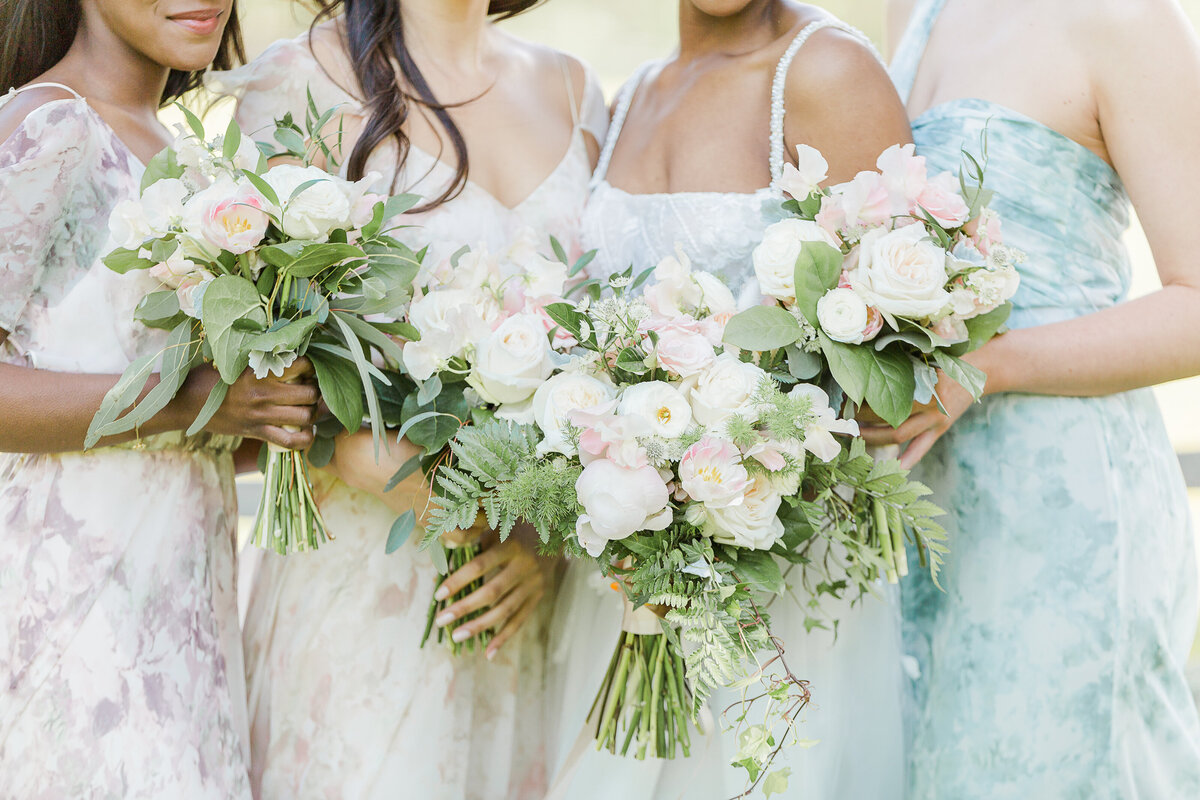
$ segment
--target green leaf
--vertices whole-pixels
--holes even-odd
[[[874,412],[891,425],[897,426],[910,416],[916,386],[912,364],[904,353],[894,350],[877,352],[870,346],[857,346],[834,342],[821,331],[819,339],[833,378],[851,400],[856,403],[866,401]]]
[[[794,275],[797,307],[812,326],[819,327],[816,310],[818,301],[830,290],[838,285],[844,261],[844,257],[839,250],[823,242],[805,242],[796,263]]]
[[[975,400],[979,400],[982,396],[987,377],[986,373],[967,362],[942,351],[934,351],[933,356],[939,368],[949,377],[969,392]]]
[[[214,363],[224,381],[232,385],[247,367],[251,340],[255,334],[235,328],[235,323],[241,320],[256,324],[259,330],[266,327],[266,315],[260,295],[252,282],[238,276],[226,275],[215,279],[206,288],[201,303],[201,315],[207,340],[211,345]]]
[[[570,277],[574,277],[584,270],[588,264],[592,262],[598,254],[598,250],[594,249],[583,254],[580,258],[570,269],[568,275]]]
[[[773,794],[783,794],[787,792],[791,770],[788,766],[774,771],[767,775],[763,782],[762,786],[764,798],[768,798]]]
[[[158,354],[149,354],[134,361],[125,371],[115,384],[106,394],[88,429],[85,439],[85,449],[91,449],[101,437],[98,431],[113,421],[136,401],[152,373]]]
[[[273,136],[276,141],[290,152],[297,155],[303,155],[307,149],[306,143],[301,135],[291,128],[281,128],[275,130]]]
[[[168,147],[163,149],[150,160],[143,174],[140,190],[142,194],[152,185],[164,179],[179,179],[184,173],[184,168],[178,164],[176,151]]]
[[[242,173],[268,202],[277,207],[281,206],[278,196],[274,190],[263,178],[252,171],[243,169]]]
[[[148,269],[155,266],[155,262],[138,256],[140,251],[118,248],[104,256],[102,260],[106,267],[119,274],[125,274],[134,270]]]
[[[968,332],[968,341],[963,352],[958,352],[952,348],[951,354],[957,356],[963,355],[967,352],[972,352],[988,342],[1004,327],[1013,309],[1012,303],[1008,302],[988,313],[978,316],[965,322]]]
[[[414,194],[402,194],[390,197],[385,201],[384,206],[383,221],[385,222],[412,209],[419,203],[421,199],[420,195]]]
[[[435,400],[442,390],[442,382],[439,375],[435,374],[421,384],[417,394],[417,403],[422,406],[427,405]]]
[[[383,425],[378,397],[372,389],[371,376],[378,371],[367,359],[359,341],[344,318],[336,315],[331,318],[341,330],[344,340],[353,357],[353,362],[359,374],[358,390],[366,398],[367,414],[371,423],[372,437],[375,445],[376,457],[378,457],[379,449],[382,442],[381,433]]]
[[[765,306],[759,305],[751,308],[736,315],[727,323],[724,334],[724,342],[743,349],[758,352],[763,352],[788,346],[799,340],[802,334],[799,324],[790,312],[779,306]]]
[[[413,456],[400,467],[391,477],[385,486],[383,490],[385,494],[393,490],[403,481],[415,472],[420,466],[420,456]]]
[[[186,436],[193,436],[202,431],[222,405],[231,385],[219,380],[216,381],[196,419],[191,423],[186,432]]]
[[[331,461],[336,449],[336,443],[334,438],[328,437],[317,436],[307,452],[305,456],[307,460],[313,467],[322,468],[328,465]]]
[[[358,316],[334,310],[333,315],[343,323],[357,336],[375,347],[387,358],[397,363],[403,363],[403,350],[394,340],[377,329],[374,324],[367,321]]]
[[[787,362],[789,374],[800,382],[810,380],[820,374],[824,362],[819,354],[806,351],[792,345],[787,348]]]
[[[393,524],[388,536],[385,551],[389,555],[393,553],[407,542],[415,527],[415,512],[410,509],[398,518]]]
[[[178,393],[191,370],[200,361],[199,332],[199,321],[188,319],[172,331],[163,350],[158,384],[126,415],[105,425],[96,432],[101,436],[108,436],[135,430],[146,424],[163,409]]]
[[[320,393],[330,411],[348,432],[353,433],[361,427],[364,409],[361,378],[353,362],[333,355],[322,349],[313,348],[308,351],[308,356],[314,367]]]
[[[556,237],[550,235],[550,241],[552,249],[555,255],[560,262],[567,266],[570,266],[570,262],[563,247]]]
[[[410,394],[403,403],[402,414],[404,422],[396,438],[408,438],[410,442],[425,449],[425,454],[429,455],[441,450],[470,418],[470,408],[461,391],[447,388],[430,404],[418,404],[416,394]]]
[[[195,135],[202,143],[207,141],[204,126],[198,117],[181,103],[177,102],[173,105],[183,114],[187,123]]]
[[[176,292],[168,290],[149,293],[139,302],[134,311],[134,318],[142,322],[149,327],[164,329],[175,329],[183,320]]]
[[[945,342],[930,331],[914,327],[900,332],[882,335],[870,342],[876,351],[882,351],[890,345],[897,342],[907,344],[926,354],[931,353],[937,346],[944,346]]]
[[[233,159],[240,147],[242,139],[242,135],[241,130],[235,119],[231,119],[225,133],[223,140],[223,149],[222,154],[225,159]]]
[[[782,573],[778,564],[768,551],[743,549],[739,551],[736,570],[740,579],[752,584],[754,588],[773,594],[782,594],[786,587]]]
[[[305,246],[300,255],[289,263],[277,264],[280,271],[295,277],[310,278],[333,266],[349,260],[366,259],[366,254],[362,249],[354,245],[330,243],[318,243]]]

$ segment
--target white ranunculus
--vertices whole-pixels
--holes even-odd
[[[606,458],[591,462],[585,467],[576,482],[577,497],[585,512],[577,521],[577,535],[582,546],[593,556],[598,556],[608,541],[623,539],[639,531],[664,529],[671,523],[668,489],[658,471],[648,466],[634,469],[622,468]]]
[[[817,306],[817,317],[821,328],[831,340],[856,345],[862,343],[869,319],[869,314],[867,306],[860,296],[851,288],[834,288],[819,299]]]
[[[351,228],[351,207],[347,192],[349,185],[343,187],[339,179],[315,166],[304,167],[288,164],[272,167],[263,177],[266,182],[274,191],[283,207],[281,222],[284,233],[294,239],[325,241],[333,230]],[[308,181],[317,181],[293,198],[295,190]]]
[[[1009,300],[1014,296],[1019,286],[1019,274],[1015,267],[1006,266],[997,268],[976,270],[967,275],[964,283],[974,297],[973,312],[967,318],[988,313]]]
[[[696,270],[691,277],[701,290],[701,298],[699,305],[707,308],[711,315],[716,316],[736,314],[738,310],[736,300],[728,286],[712,274],[704,271]]]
[[[752,399],[767,374],[756,365],[742,361],[730,352],[717,357],[713,363],[699,375],[689,397],[696,421],[710,428],[716,427],[735,414],[751,418],[757,418]]]
[[[951,298],[945,287],[948,280],[946,251],[929,237],[923,225],[913,224],[890,232],[878,229],[868,232],[861,241],[858,265],[850,274],[850,282],[867,304],[876,308],[886,316],[919,320],[940,314],[950,303]]]
[[[497,404],[519,403],[531,397],[553,371],[553,361],[544,326],[539,317],[533,314],[519,314],[508,318],[489,336],[477,345],[468,382],[485,402]]]
[[[785,192],[800,201],[806,200],[828,177],[828,163],[818,150],[807,145],[798,145],[796,149],[797,153],[797,165],[785,164],[783,174],[780,179],[779,186]]]
[[[591,376],[580,373],[567,372],[555,375],[538,387],[533,397],[533,408],[535,422],[545,435],[538,447],[539,453],[558,452],[567,455],[575,455],[575,449],[568,440],[566,434],[570,416],[574,412],[598,413],[607,408],[611,408],[615,395],[615,390],[611,385]]]
[[[616,412],[623,416],[634,416],[646,420],[651,425],[654,435],[667,439],[674,439],[686,432],[692,421],[692,410],[684,394],[672,385],[660,380],[631,385],[622,392]]]
[[[708,524],[704,529],[715,541],[748,549],[769,550],[784,534],[784,527],[777,515],[783,498],[773,486],[769,478],[759,474],[751,480],[740,504],[721,507],[705,507]]]
[[[767,228],[760,243],[753,250],[752,261],[761,294],[789,302],[795,298],[795,275],[796,263],[806,243],[824,243],[837,248],[837,244],[825,229],[813,221],[791,218],[776,223]]]

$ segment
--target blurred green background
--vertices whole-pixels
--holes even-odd
[[[662,56],[673,50],[676,31],[677,0],[551,0],[504,25],[517,35],[549,43],[578,56],[595,68],[609,98],[633,70],[645,60]],[[1190,479],[1193,514],[1200,532],[1200,378],[1166,385],[1156,389],[1165,414],[1173,442],[1183,458]],[[277,38],[295,36],[306,28],[312,17],[301,4],[287,0],[242,0],[242,15],[252,57]],[[816,3],[862,29],[884,48],[885,0],[833,0]],[[1159,287],[1150,250],[1136,223],[1127,238],[1135,263],[1134,294],[1142,294]],[[1194,23],[1200,24],[1200,0],[1182,0]],[[1195,654],[1195,685],[1200,690],[1200,644]],[[247,499],[253,504],[256,494],[247,491]]]

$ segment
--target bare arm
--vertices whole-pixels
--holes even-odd
[[[0,364],[0,452],[44,453],[81,451],[87,430],[106,393],[116,383],[118,376],[66,373]],[[302,359],[282,378],[257,380],[248,370],[231,389],[222,407],[206,428],[210,432],[268,440],[289,448],[305,448],[312,442],[311,426],[315,417],[316,389],[312,385],[284,383],[285,379],[305,376],[312,368]],[[163,432],[186,429],[197,416],[218,376],[210,367],[194,369],[176,398],[137,432],[106,438],[99,445],[111,445]],[[284,425],[305,428],[299,432],[284,431]],[[158,382],[154,375],[143,395]],[[0,343],[8,336],[0,330]]]
[[[878,157],[890,146],[913,141],[906,111],[884,67],[864,44],[847,33],[832,28],[818,31],[799,52],[789,72],[787,84],[785,128],[786,157],[794,162],[794,145],[806,144],[820,150],[830,165],[829,183],[840,183],[852,179],[858,172],[874,168]]]

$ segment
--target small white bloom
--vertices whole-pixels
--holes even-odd
[[[797,200],[804,201],[828,178],[828,163],[818,150],[807,145],[798,145],[796,149],[797,153],[797,165],[785,164],[783,174],[780,180],[780,188]]]
[[[263,379],[269,373],[277,377],[282,377],[284,371],[294,363],[298,354],[293,350],[287,349],[280,345],[269,351],[251,350],[249,354],[249,365],[258,379]]]
[[[676,438],[686,432],[692,421],[692,410],[686,398],[680,390],[670,384],[660,381],[652,381],[629,386],[622,392],[616,413],[625,416],[634,416],[645,420],[650,424],[653,434],[666,439]]]
[[[817,317],[822,330],[834,341],[857,345],[862,344],[869,319],[869,312],[866,304],[852,288],[834,288],[819,299],[817,306]]]

